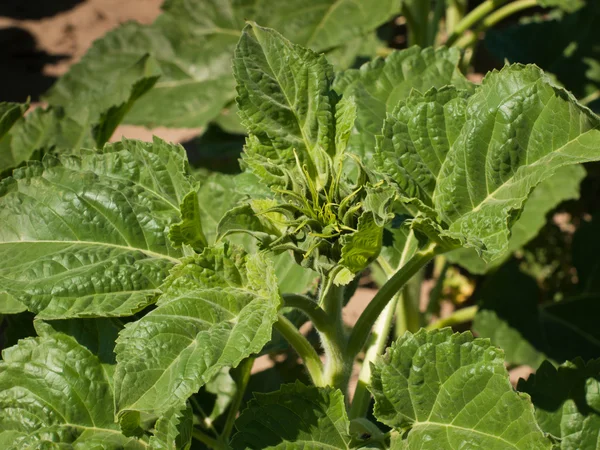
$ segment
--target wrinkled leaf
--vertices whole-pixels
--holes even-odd
[[[9,450],[18,450],[26,448],[53,448],[60,443],[62,448],[83,449],[97,448],[118,450],[123,448],[140,449],[146,448],[145,444],[123,436],[114,422],[111,380],[96,357],[72,338],[60,333],[22,340],[18,345],[3,351],[3,360],[0,364],[0,447]]]
[[[257,449],[307,449],[329,448],[344,449],[349,448],[350,439],[349,430],[349,422],[346,412],[344,400],[341,391],[330,388],[318,388],[297,382],[293,384],[283,385],[279,391],[263,394],[256,394],[254,398],[236,421],[237,432],[233,437],[231,445],[234,450],[250,448]]]
[[[460,58],[459,51],[443,48],[436,50],[430,48],[424,49],[414,46],[406,50],[394,52],[384,59],[378,58],[358,69],[350,69],[337,76],[335,86],[336,90],[346,96],[354,96],[358,112],[353,134],[350,139],[349,150],[362,156],[369,157],[373,153],[375,145],[375,136],[380,134],[387,113],[391,113],[399,102],[405,100],[413,90],[425,92],[433,87],[440,88],[451,83],[458,88],[470,89],[471,85],[460,72],[457,66]]]
[[[183,404],[187,398],[215,376],[224,367],[234,367],[250,354],[259,352],[270,339],[272,324],[276,321],[280,298],[272,265],[260,254],[248,255],[239,249],[226,247],[207,247],[201,255],[187,258],[183,264],[174,268],[170,276],[162,287],[163,292],[155,309],[136,322],[127,325],[118,338],[116,350],[118,364],[115,376],[116,409],[122,420],[134,420],[141,412],[159,415]]]
[[[407,333],[390,347],[384,357],[374,367],[371,390],[375,398],[374,416],[395,430],[409,430],[404,442],[393,448],[416,449],[463,448],[468,449],[482,448],[504,450],[508,448],[528,450],[551,448],[551,442],[547,440],[535,421],[533,407],[528,397],[515,392],[512,388],[504,364],[502,352],[483,339],[474,339],[470,333],[454,334],[448,328],[429,332],[422,330],[415,334]]]
[[[153,143],[130,141],[109,145],[98,151],[80,150],[79,155],[56,157],[47,156],[44,161],[16,170],[13,178],[5,179],[0,186],[0,291],[7,291],[41,318],[52,319],[77,317],[127,316],[149,304],[158,293],[158,287],[182,253],[169,245],[167,234],[170,225],[179,219],[179,204],[192,187],[186,174],[187,166],[184,150],[155,138]]]

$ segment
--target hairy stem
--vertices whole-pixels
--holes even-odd
[[[439,320],[433,323],[426,327],[427,330],[432,330],[455,325],[461,324],[473,320],[478,310],[478,306],[472,306],[464,308],[455,311],[449,316]]]
[[[252,368],[255,358],[251,357],[246,359],[234,370],[233,377],[236,384],[236,392],[233,400],[230,405],[223,430],[219,440],[224,443],[225,448],[229,440],[239,408],[243,399],[246,388],[250,378]]]
[[[512,15],[523,10],[537,6],[538,6],[537,0],[518,0],[508,4],[492,13],[483,19],[475,32],[469,34],[465,34],[455,41],[454,46],[465,49],[470,47],[476,43],[480,33],[484,32],[499,22]]]
[[[291,307],[299,310],[308,316],[317,331],[324,331],[331,328],[331,321],[329,316],[317,303],[307,296],[299,294],[283,294],[284,306],[287,307]]]
[[[280,315],[274,326],[290,344],[302,359],[314,385],[317,386],[325,386],[323,375],[323,365],[316,351],[308,341],[288,319]]]
[[[424,248],[416,252],[405,265],[400,268],[377,293],[357,321],[350,337],[347,350],[347,357],[353,359],[360,351],[364,345],[371,331],[371,328],[386,306],[394,296],[406,283],[440,251],[435,243],[430,243]]]
[[[448,38],[446,45],[449,47],[453,45],[462,34],[484,18],[498,7],[509,1],[507,0],[487,0],[481,4],[464,17],[455,27],[452,33]]]
[[[325,384],[338,388],[346,393],[348,383],[352,366],[352,359],[348,361],[345,357],[345,351],[347,342],[347,338],[342,318],[344,286],[336,286],[333,282],[335,275],[333,275],[327,279],[323,280],[321,293],[319,302],[330,320],[330,326],[322,331],[320,333],[326,357],[326,363],[324,371],[324,380]]]
[[[402,293],[397,293],[392,300],[385,307],[375,323],[367,347],[364,360],[359,375],[359,377],[349,414],[351,419],[362,417],[366,414],[370,402],[371,396],[367,388],[370,383],[371,377],[371,365],[378,356],[382,354],[385,348],[396,309],[398,301],[402,302]],[[412,231],[408,236],[398,266],[403,267],[416,250],[416,239]],[[394,274],[394,270],[384,258],[380,257],[378,260],[379,265],[389,279]]]

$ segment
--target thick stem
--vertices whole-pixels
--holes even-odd
[[[495,9],[508,1],[509,0],[487,0],[481,4],[464,17],[455,27],[453,32],[447,39],[446,46],[451,47],[462,34],[484,18]]]
[[[239,408],[243,399],[246,388],[250,378],[252,368],[255,358],[250,357],[245,359],[234,371],[233,375],[236,385],[236,392],[233,400],[230,405],[223,430],[219,440],[224,443],[224,447],[226,447],[230,437]]]
[[[351,408],[349,414],[351,419],[362,417],[366,414],[370,401],[371,396],[367,388],[371,380],[371,363],[374,363],[377,357],[382,354],[387,342],[392,322],[396,311],[396,307],[398,300],[402,301],[402,294],[398,293],[386,306],[378,318],[373,328],[367,348],[354,395]],[[416,239],[412,231],[407,238],[399,262],[399,266],[403,267],[416,250]],[[379,265],[389,279],[394,274],[394,270],[384,258],[380,257],[378,260]]]
[[[326,357],[326,363],[324,371],[324,384],[338,388],[346,393],[348,383],[352,366],[352,360],[345,359],[345,354],[347,339],[342,317],[344,286],[337,286],[333,283],[334,275],[329,278],[324,280],[320,298],[320,304],[328,316],[330,321],[330,327],[320,332],[321,337]]]
[[[275,322],[274,326],[292,346],[302,359],[315,386],[324,386],[323,371],[323,365],[316,351],[308,341],[288,319],[280,315],[277,322]]]
[[[455,41],[454,46],[465,49],[470,47],[476,43],[479,35],[506,18],[522,10],[538,6],[538,0],[517,0],[504,6],[483,19],[480,25],[475,32],[469,34],[465,34]]]
[[[373,325],[383,310],[393,297],[406,283],[416,273],[423,267],[440,251],[435,243],[431,243],[423,249],[416,252],[405,265],[398,270],[378,292],[361,315],[356,323],[349,340],[347,351],[347,358],[354,358],[360,351],[364,345],[369,335]]]
[[[447,317],[439,320],[427,326],[426,330],[433,330],[455,325],[461,324],[473,320],[478,310],[478,306],[472,306],[457,310]]]

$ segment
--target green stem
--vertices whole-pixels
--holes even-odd
[[[509,0],[487,0],[481,4],[464,17],[455,27],[452,33],[447,39],[446,46],[451,47],[462,34],[484,18],[494,10],[508,1]]]
[[[428,316],[435,315],[439,315],[440,303],[441,297],[443,290],[444,283],[448,269],[450,268],[450,264],[442,254],[436,257],[434,264],[434,273],[433,275],[436,280],[436,282],[430,293],[426,312]]]
[[[371,396],[367,388],[371,380],[371,363],[374,363],[377,357],[382,354],[385,348],[394,316],[396,311],[396,305],[400,299],[402,302],[402,293],[397,293],[392,300],[385,307],[375,323],[367,348],[362,366],[359,375],[358,381],[349,414],[351,419],[362,417],[366,414],[370,402]],[[416,250],[416,239],[412,231],[407,238],[399,262],[399,266],[403,267]],[[384,258],[379,257],[377,261],[389,280],[393,275],[395,271]]]
[[[352,367],[352,360],[345,360],[345,351],[347,342],[347,338],[342,318],[343,301],[344,287],[335,285],[333,281],[335,277],[335,273],[323,281],[321,294],[319,302],[330,319],[330,326],[320,332],[322,342],[326,357],[326,363],[324,371],[324,381],[326,385],[332,386],[340,389],[345,395]]]
[[[299,294],[283,294],[284,306],[287,307],[291,307],[299,310],[308,316],[312,323],[318,331],[323,331],[329,329],[331,326],[331,321],[329,315],[314,301],[309,297]]]
[[[517,0],[504,6],[483,19],[480,25],[475,32],[461,36],[454,44],[454,46],[465,49],[470,47],[476,43],[480,33],[484,32],[496,24],[508,17],[522,10],[538,6],[538,0]]]
[[[450,0],[446,10],[446,30],[448,34],[452,34],[457,24],[461,21],[464,16],[465,12],[465,5],[459,0]]]
[[[209,436],[202,431],[194,427],[192,430],[192,437],[197,440],[203,443],[210,448],[217,450],[226,450],[227,446],[224,445],[219,441]]]
[[[427,330],[433,330],[465,323],[473,320],[478,310],[478,306],[472,306],[464,308],[455,311],[449,316],[443,319],[441,319],[433,323],[426,327]]]
[[[234,371],[233,375],[236,385],[236,392],[233,400],[230,405],[223,430],[219,439],[226,446],[229,440],[244,394],[251,375],[251,371],[255,358],[249,357],[244,360]]]
[[[316,351],[310,343],[288,319],[280,315],[274,326],[292,346],[304,362],[306,368],[315,386],[325,386],[323,375],[323,365]]]
[[[430,243],[424,248],[416,252],[405,265],[400,268],[377,293],[373,299],[361,315],[355,325],[349,340],[347,351],[347,357],[353,359],[360,351],[363,347],[369,335],[373,325],[391,299],[395,296],[406,283],[440,251],[435,243]]]

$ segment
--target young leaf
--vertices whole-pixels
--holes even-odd
[[[207,247],[202,254],[185,259],[183,264],[175,267],[162,288],[163,293],[157,303],[158,307],[136,322],[126,325],[117,342],[116,353],[118,362],[115,377],[116,409],[122,420],[136,420],[140,412],[162,415],[171,408],[182,406],[186,399],[212,378],[224,367],[235,367],[243,359],[253,353],[259,352],[270,339],[272,324],[276,321],[280,298],[272,265],[260,254],[248,255],[239,249],[222,246],[217,248]]]
[[[109,450],[126,448],[143,449],[147,447],[144,442],[125,437],[114,422],[112,382],[98,359],[72,338],[61,333],[22,340],[17,345],[3,351],[3,360],[0,364],[0,447],[9,450],[18,450],[26,448],[49,448],[58,445],[62,448],[101,448]]]
[[[6,291],[42,318],[52,319],[79,317],[127,316],[148,305],[158,293],[158,287],[181,255],[180,251],[170,246],[167,235],[168,226],[179,219],[179,204],[192,187],[186,174],[187,162],[183,148],[155,139],[153,143],[130,141],[109,145],[98,151],[81,150],[78,156],[47,157],[41,162],[16,170],[12,178],[5,179],[0,186],[0,291]]]
[[[375,398],[374,414],[377,419],[399,431],[405,431],[403,446],[397,448],[412,449],[467,448],[482,448],[504,450],[508,448],[528,450],[551,448],[551,442],[547,440],[535,421],[533,407],[528,397],[517,393],[511,387],[505,367],[501,350],[492,347],[488,340],[474,339],[470,333],[454,334],[448,328],[429,332],[422,330],[415,334],[407,333],[392,345],[384,357],[374,367],[371,390]]]
[[[231,444],[233,450],[277,448],[300,449],[325,448],[350,449],[349,421],[346,412],[342,391],[325,388],[308,387],[299,382],[294,384],[283,385],[279,391],[263,394],[257,394],[236,422],[237,433],[233,437]]]
[[[442,48],[435,50],[431,48],[421,49],[416,45],[406,50],[394,52],[384,59],[378,58],[358,69],[350,69],[339,75],[335,83],[336,90],[345,96],[354,96],[358,112],[354,128],[349,144],[349,151],[367,157],[372,155],[375,144],[375,136],[379,134],[387,114],[392,112],[398,103],[406,99],[413,90],[425,92],[434,87],[439,88],[450,84],[460,89],[472,89],[471,83],[466,80],[458,68],[460,53],[455,49]]]
[[[323,153],[331,155],[335,154],[334,120],[336,100],[331,89],[333,71],[325,57],[288,41],[275,31],[254,24],[245,26],[234,56],[234,72],[238,85],[238,96],[237,101],[242,122],[251,135],[247,140],[244,161],[258,175],[268,180],[268,169],[280,174],[284,168],[290,169],[296,166],[296,157],[305,165],[311,178],[316,181],[322,167],[326,164]]]
[[[577,104],[569,94],[553,85],[537,67],[516,65],[488,74],[476,92],[466,100],[464,92],[448,89],[428,92],[425,96],[415,93],[395,110],[398,114],[390,119],[400,127],[408,121],[400,114],[406,106],[426,110],[431,108],[436,127],[436,136],[440,136],[441,148],[436,154],[441,160],[439,172],[419,150],[421,134],[401,134],[395,155],[389,140],[383,140],[377,151],[380,157],[386,156],[385,162],[379,161],[384,169],[395,162],[401,169],[391,175],[406,197],[417,203],[420,210],[431,218],[430,205],[434,208],[445,230],[439,233],[442,237],[461,241],[463,245],[478,248],[486,261],[491,261],[507,250],[511,226],[518,217],[532,189],[564,166],[600,159],[600,120],[593,113]],[[424,224],[432,227],[430,220]]]
[[[596,448],[600,437],[600,360],[593,360],[586,363],[580,359],[567,362],[556,368],[546,360],[533,375],[526,380],[520,378],[517,389],[530,395],[536,409],[536,418],[543,431],[561,440],[560,448],[564,450],[589,449]]]

